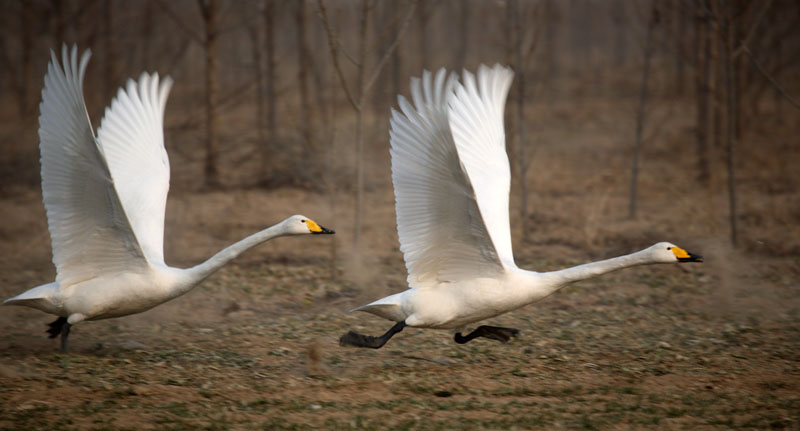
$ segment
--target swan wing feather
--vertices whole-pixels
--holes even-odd
[[[393,186],[395,193],[398,234],[408,273],[409,287],[421,287],[500,273],[503,269],[479,210],[472,185],[460,165],[448,120],[448,106],[457,78],[443,69],[434,76],[426,70],[421,80],[415,77],[410,84],[413,104],[401,96],[397,99],[400,111],[393,110],[390,135]]]
[[[513,257],[509,220],[510,167],[505,147],[505,140],[503,116],[506,98],[513,79],[513,72],[508,68],[498,65],[491,68],[481,64],[477,73],[477,78],[470,72],[464,70],[463,83],[457,84],[449,106],[449,124],[462,168],[474,191],[474,197],[494,248],[500,260],[505,267],[516,267]]]
[[[78,61],[77,47],[73,46],[70,53],[65,44],[62,49],[62,64],[52,51],[45,80],[40,107],[39,128],[43,201],[46,210],[53,251],[53,261],[57,270],[56,282],[63,287],[106,274],[114,274],[146,264],[142,252],[118,197],[109,170],[95,139],[83,98],[83,80],[90,55],[88,49]]]
[[[165,210],[169,187],[170,171],[168,156],[164,145],[163,120],[166,102],[173,81],[168,77],[160,81],[158,74],[143,73],[137,82],[129,79],[125,88],[120,88],[116,96],[106,111],[98,131],[98,143],[107,163],[122,205],[147,260],[152,263],[164,264],[163,247]]]

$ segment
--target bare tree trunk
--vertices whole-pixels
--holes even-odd
[[[26,118],[29,108],[29,102],[31,90],[32,66],[32,60],[31,56],[33,48],[33,13],[31,1],[22,1],[22,6],[20,9],[20,19],[22,31],[21,64],[19,84],[17,89],[18,105],[18,111],[21,118]]]
[[[390,103],[394,103],[395,98],[402,92],[403,85],[402,83],[406,76],[403,69],[403,53],[399,45],[392,51],[392,61],[391,65],[392,73],[392,94],[390,98]],[[403,6],[401,2],[391,2],[392,8],[394,14],[401,14]]]
[[[456,66],[456,70],[460,70],[466,67],[467,63],[467,54],[470,41],[470,29],[469,25],[470,19],[469,11],[471,10],[470,4],[464,0],[459,0],[454,3],[458,9],[458,31],[457,35],[458,39],[458,48],[455,61]]]
[[[392,94],[390,98],[393,101],[396,96],[401,93],[401,76],[403,76],[403,59],[401,49],[400,51],[399,47],[393,51],[392,56],[391,76],[392,82]]]
[[[265,77],[266,85],[266,95],[267,137],[267,143],[263,146],[262,159],[262,179],[268,180],[266,169],[268,164],[269,150],[276,148],[277,139],[276,87],[276,68],[274,34],[275,33],[274,6],[274,0],[264,0],[264,21],[265,41],[266,63],[266,73]]]
[[[721,30],[718,22],[715,18],[711,24],[712,34],[710,39],[711,47],[711,88],[710,88],[712,107],[712,128],[713,148],[718,150],[722,147],[723,127],[722,123],[723,119],[722,111],[722,107],[724,103],[722,86],[724,71],[723,63],[720,46],[721,42]]]
[[[697,103],[696,138],[698,181],[704,184],[708,185],[710,177],[710,171],[708,154],[709,106],[710,68],[711,52],[710,45],[709,18],[703,9],[699,8],[695,22],[696,30],[696,97]]]
[[[204,169],[205,177],[205,186],[211,188],[217,188],[221,185],[218,167],[218,141],[216,135],[216,119],[217,89],[216,67],[217,62],[216,52],[218,19],[217,0],[198,0],[204,21],[205,33],[205,54],[206,71],[205,75],[206,99],[206,130],[207,134],[206,145],[206,153]]]
[[[428,15],[431,9],[431,5],[429,0],[420,0],[417,9],[419,24],[419,52],[421,65],[420,69],[426,69],[430,67],[430,43],[427,29],[428,25]]]
[[[360,20],[359,41],[359,53],[357,59],[357,85],[356,98],[359,102],[356,111],[356,134],[355,138],[356,148],[356,190],[354,239],[354,248],[357,254],[360,253],[360,234],[362,222],[364,193],[364,150],[362,124],[363,120],[363,106],[365,83],[365,73],[367,45],[367,33],[369,22],[370,9],[368,0],[362,0]]]
[[[78,3],[77,11],[71,10],[67,13],[68,18],[65,22],[65,30],[73,35],[67,34],[64,36],[70,39],[70,36],[80,43],[89,46],[95,46],[99,31],[101,28],[100,21],[96,17],[101,16],[102,12],[99,9],[101,3],[91,0],[83,0]],[[87,96],[95,100],[99,99],[100,93],[94,93]],[[69,7],[70,2],[65,0],[65,6]]]
[[[513,64],[513,60],[515,51],[515,38],[514,34],[515,28],[515,18],[514,16],[515,12],[519,10],[519,6],[515,0],[509,0],[506,4],[506,11],[504,31],[505,53],[505,57],[504,62],[507,64]]]
[[[114,82],[116,78],[116,57],[113,30],[114,32],[113,13],[113,0],[105,0],[103,4],[103,15],[104,29],[103,36],[104,58],[104,77],[103,81],[104,97],[104,102],[108,103],[111,99],[117,86]]]
[[[676,95],[683,96],[685,92],[684,66],[685,42],[687,38],[686,32],[684,8],[684,0],[674,0],[674,6],[675,31],[675,51],[674,55],[675,83]]]
[[[735,60],[733,52],[734,48],[734,36],[733,5],[727,4],[724,29],[725,67],[726,104],[727,130],[727,155],[726,160],[728,175],[729,213],[731,241],[735,247],[738,241],[736,202],[735,173],[735,150],[737,138],[738,111],[737,104],[738,103],[736,90]]]
[[[519,67],[514,63],[516,47],[515,46],[516,41],[515,34],[516,27],[515,12],[519,12],[519,7],[518,0],[509,0],[506,4],[505,10],[506,12],[504,30],[504,40],[505,52],[504,63],[512,65],[515,70]],[[514,98],[519,94],[509,93],[509,103],[506,114],[505,125],[509,133],[507,139],[509,143],[518,143],[518,130],[516,126],[517,117],[513,111],[517,109],[518,105],[514,102]],[[514,144],[515,152],[518,146]]]
[[[627,27],[623,26],[625,20],[624,13],[629,3],[625,0],[616,0],[613,6],[614,8],[612,19],[614,24],[613,28],[614,36],[614,64],[617,66],[622,66],[626,63],[627,59],[628,36],[626,31],[623,30]]]
[[[301,115],[306,123],[305,127],[301,127],[304,141],[304,154],[306,160],[312,160],[313,149],[312,134],[311,135],[314,118],[309,97],[309,93],[307,71],[309,67],[308,54],[309,53],[306,40],[306,0],[298,0],[297,5],[296,25],[297,33],[297,54],[298,64],[297,77],[300,93]]]
[[[658,20],[658,3],[654,2],[651,16],[648,27],[645,44],[644,62],[637,114],[635,143],[631,179],[629,209],[629,218],[635,218],[636,214],[639,158],[644,120],[646,99],[650,65],[653,49],[652,43],[653,35],[653,30]]]
[[[152,0],[144,0],[144,14],[141,21],[140,34],[140,41],[138,45],[140,48],[140,56],[141,64],[149,65],[153,63],[151,51],[152,47],[153,31],[154,27],[153,22],[154,9]]]
[[[509,5],[509,10],[513,10],[513,24],[515,36],[515,58],[517,86],[517,95],[516,99],[517,109],[517,125],[518,131],[517,135],[518,151],[518,173],[520,180],[520,216],[522,224],[523,234],[523,238],[526,242],[529,237],[528,204],[527,171],[528,169],[527,146],[525,130],[525,99],[526,81],[525,66],[523,52],[523,32],[520,5],[518,0],[514,0]]]
[[[53,30],[55,39],[55,45],[58,46],[66,42],[65,37],[65,21],[64,0],[51,0],[51,5],[53,10],[54,22]],[[30,2],[22,2],[25,3],[32,3]]]
[[[783,119],[782,110],[783,103],[781,103],[782,98],[783,99],[781,90],[775,86],[773,86],[773,102],[774,100],[776,118]],[[776,64],[781,64],[783,61],[783,38],[778,38],[775,42],[774,52],[775,60]]]
[[[263,155],[265,146],[264,105],[263,73],[262,68],[261,41],[261,36],[258,25],[251,25],[249,30],[253,60],[253,74],[255,77],[256,86],[255,99],[256,104],[255,123],[257,134],[257,146],[262,150],[261,165],[261,172],[264,172],[266,168],[264,165],[266,159]]]
[[[560,70],[558,66],[559,56],[557,54],[557,39],[558,35],[556,29],[556,22],[559,18],[556,7],[555,0],[545,0],[544,7],[544,37],[545,41],[544,54],[545,61],[543,78],[549,82],[557,85],[554,80]]]

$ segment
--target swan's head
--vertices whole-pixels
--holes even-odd
[[[654,261],[660,263],[667,263],[702,262],[704,257],[691,253],[675,245],[668,242],[661,242],[650,247],[650,254]]]
[[[334,231],[321,226],[309,218],[301,215],[295,215],[288,218],[283,222],[286,233],[290,235],[321,234],[334,234]]]

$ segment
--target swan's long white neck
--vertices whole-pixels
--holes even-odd
[[[244,252],[264,242],[279,236],[287,235],[286,229],[284,223],[280,223],[249,236],[231,245],[220,251],[204,262],[191,268],[185,270],[187,277],[191,282],[186,289],[188,291],[198,283],[206,278],[218,270],[223,266]]]
[[[648,250],[646,249],[631,254],[600,261],[584,264],[556,271],[551,272],[544,274],[552,281],[562,286],[578,281],[602,275],[617,270],[635,266],[653,263],[653,260],[649,256]]]
[[[531,285],[536,284],[536,288],[537,292],[532,293],[532,299],[537,299],[549,295],[558,290],[574,282],[591,278],[624,268],[647,264],[656,263],[650,253],[650,249],[646,249],[631,254],[600,261],[584,264],[556,271],[541,273],[529,273],[532,280]]]

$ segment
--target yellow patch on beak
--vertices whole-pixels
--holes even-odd
[[[322,228],[315,222],[311,220],[305,220],[305,222],[312,233],[318,233],[322,232]]]
[[[671,250],[675,255],[677,259],[689,259],[690,257],[689,253],[683,249],[682,249],[678,247],[672,247]]]

